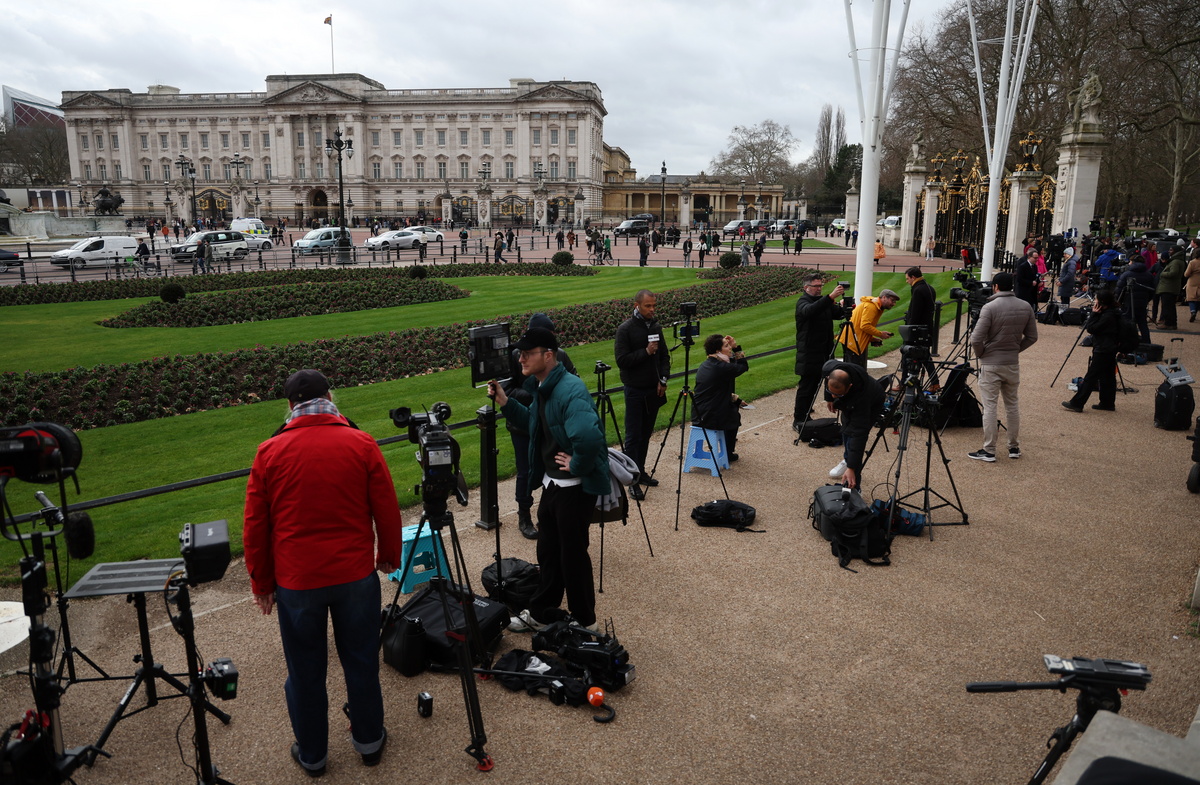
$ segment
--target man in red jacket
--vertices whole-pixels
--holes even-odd
[[[402,523],[391,474],[375,441],[339,413],[330,396],[328,379],[317,370],[300,370],[290,376],[283,387],[291,412],[277,433],[259,446],[248,481],[243,530],[245,561],[255,602],[264,615],[277,605],[281,636],[288,672],[284,688],[296,743],[291,746],[291,755],[310,777],[325,773],[328,746],[327,651],[327,617],[332,619],[334,635],[347,689],[353,746],[367,766],[378,765],[387,736],[384,726],[378,655],[381,591],[375,570],[390,574],[401,563]]]

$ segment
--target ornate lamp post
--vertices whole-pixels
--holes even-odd
[[[1033,160],[1043,140],[1035,137],[1034,133],[1030,131],[1023,140],[1019,142],[1023,157],[1022,163],[1017,166],[1017,171],[1037,171],[1038,167]]]
[[[758,191],[755,202],[756,210],[756,219],[763,219],[763,208],[765,203],[762,195],[762,191],[764,183],[761,181],[757,181]]]
[[[171,214],[173,206],[173,202],[170,195],[170,182],[168,181],[164,183],[165,197],[164,201],[165,211],[165,222],[169,222],[171,218]]]
[[[738,220],[743,220],[747,203],[744,197],[745,179],[739,179],[740,192],[739,199],[737,203],[738,211]]]
[[[347,158],[353,158],[353,151],[352,140],[343,140],[341,128],[334,130],[334,138],[325,140],[325,154],[332,160],[336,153],[338,176],[339,200],[339,224],[340,230],[338,242],[338,251],[339,263],[344,264],[350,263],[350,243],[346,227],[343,170],[343,152]]]
[[[194,226],[197,221],[196,208],[196,194],[195,190],[196,176],[196,171],[192,162],[181,153],[178,158],[173,164],[180,168],[181,179],[190,179],[191,185],[190,217]]]
[[[666,211],[665,194],[667,170],[664,159],[661,169],[661,183],[660,206],[661,211],[660,224],[665,224],[666,220]]]
[[[254,181],[255,193],[255,198],[254,202],[255,208],[255,218],[260,218],[260,210],[261,200],[259,197],[259,181]]]

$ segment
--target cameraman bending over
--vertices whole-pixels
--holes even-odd
[[[830,412],[842,412],[842,434],[844,453],[842,461],[828,473],[831,478],[841,477],[844,485],[850,488],[861,488],[863,456],[870,431],[881,415],[885,397],[881,385],[867,373],[866,369],[852,363],[830,360],[824,366],[822,370],[827,377],[825,399]]]
[[[707,430],[722,430],[725,434],[726,446],[730,461],[737,461],[736,440],[741,421],[738,399],[734,391],[736,378],[748,370],[748,362],[733,336],[709,335],[703,345],[708,358],[697,368],[695,387],[693,393],[693,425]]]
[[[557,360],[558,341],[553,331],[532,326],[515,345],[520,352],[519,363],[527,378],[524,387],[533,397],[529,407],[509,397],[497,381],[488,382],[489,396],[493,397],[506,417],[522,424],[529,435],[530,489],[539,483],[544,488],[537,511],[538,536],[536,552],[540,570],[540,585],[530,601],[530,608],[521,612],[509,627],[515,632],[538,630],[563,616],[559,608],[565,592],[571,616],[581,625],[595,630],[596,622],[592,564],[588,554],[590,521],[595,517],[595,497],[609,492],[611,487],[606,446],[595,407],[583,381],[572,375]]]

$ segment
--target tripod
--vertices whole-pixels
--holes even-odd
[[[922,394],[923,384],[919,370],[907,374],[903,381],[904,392],[899,411],[900,415],[899,432],[891,492],[888,504],[888,532],[892,530],[901,505],[923,513],[930,540],[932,541],[934,525],[968,525],[968,519],[951,472],[946,454],[934,422],[935,404]],[[901,496],[900,485],[912,422],[919,411],[926,425],[924,485]],[[954,503],[930,487],[932,449],[935,443],[954,495]],[[934,523],[931,512],[946,507],[956,510],[961,516],[961,520]],[[875,440],[864,455],[863,463],[865,467],[890,422],[882,422]],[[920,505],[906,501],[918,495],[922,497]],[[933,496],[941,501],[937,504],[931,504]],[[907,361],[906,357],[902,362],[902,368]]]
[[[598,378],[597,384],[596,403],[601,428],[605,444],[608,444],[607,435],[607,422],[611,420],[616,438],[616,442],[623,449],[624,445],[612,400],[605,383],[605,375],[612,367],[598,360],[594,371]],[[601,515],[598,523],[600,530],[600,556],[598,593],[603,593],[605,527],[605,522]],[[654,554],[642,508],[640,498],[633,496],[643,528],[650,555],[653,559]],[[627,525],[627,518],[622,516],[622,525]]]
[[[476,759],[478,771],[490,771],[494,766],[494,761],[484,748],[487,740],[472,668],[477,662],[488,668],[491,659],[482,640],[474,607],[475,596],[470,585],[464,557],[453,521],[453,514],[447,509],[445,496],[440,498],[426,491],[423,495],[423,511],[413,542],[419,542],[423,531],[427,525],[432,535],[433,559],[437,575],[429,580],[431,589],[440,597],[446,634],[453,642],[469,728],[470,742],[464,751]],[[450,583],[449,576],[443,575],[442,564],[447,562],[442,530],[448,526],[450,532],[456,585]],[[398,599],[416,552],[415,546],[409,551],[397,580],[398,586],[390,607],[398,608]],[[450,606],[451,598],[461,607],[465,625],[464,633],[456,633]],[[466,503],[465,493],[457,497],[462,505]]]
[[[688,313],[683,331],[677,335],[679,342],[671,351],[683,346],[685,361],[684,365],[683,384],[677,396],[676,402],[664,433],[651,475],[653,477],[677,416],[682,412],[680,420],[678,464],[674,529],[678,531],[684,458],[687,444],[685,425],[688,421],[687,408],[691,397],[690,378],[690,350],[694,343],[694,337],[699,334],[700,325],[691,323],[693,314]],[[716,454],[706,429],[702,429],[706,445],[713,458],[713,464],[726,499],[730,498],[716,458]]]

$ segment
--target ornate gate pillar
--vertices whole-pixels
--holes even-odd
[[[1010,175],[1010,215],[1005,242],[1006,250],[1018,256],[1023,252],[1023,242],[1030,232],[1028,221],[1030,193],[1040,180],[1042,173],[1034,170],[1018,170]]]
[[[923,221],[920,230],[919,245],[915,250],[923,255],[925,244],[930,237],[936,237],[937,219],[937,212],[943,184],[940,178],[935,173],[935,177],[925,182],[925,203],[923,213]]]
[[[477,189],[476,219],[480,228],[485,229],[491,229],[491,203],[492,189],[486,183]]]
[[[857,186],[856,179],[852,177],[849,184],[850,187],[846,193],[846,207],[844,217],[846,224],[846,233],[851,232],[857,225],[859,210],[859,204],[860,198]]]

